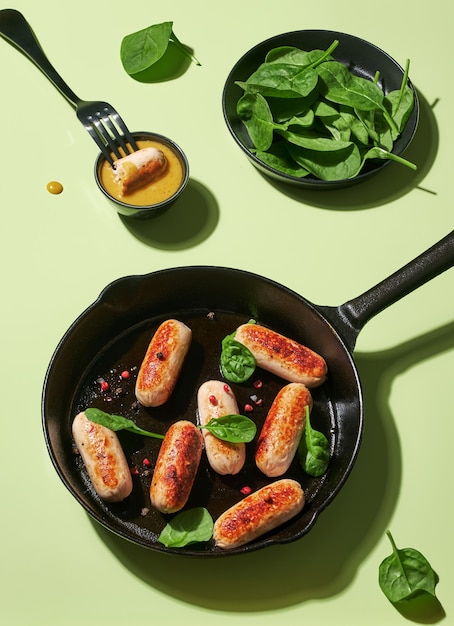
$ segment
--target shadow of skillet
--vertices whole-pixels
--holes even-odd
[[[419,124],[413,140],[403,155],[406,159],[416,164],[418,168],[416,171],[396,163],[390,163],[381,172],[365,181],[353,186],[329,191],[300,189],[293,185],[280,183],[260,173],[265,180],[285,195],[309,205],[330,210],[346,210],[350,211],[367,209],[379,206],[395,200],[417,187],[424,191],[429,191],[419,186],[430,170],[435,160],[438,149],[439,139],[438,128],[433,110],[434,106],[429,104],[422,94],[418,92],[420,111]]]
[[[366,485],[363,495],[364,499],[371,499],[377,488],[382,498],[383,511],[378,511],[378,519],[371,527],[367,541],[364,541],[363,548],[372,549],[387,528],[387,524],[398,497],[401,472],[401,457],[396,426],[387,402],[389,397],[392,383],[399,374],[410,369],[415,365],[444,352],[454,349],[454,321],[440,328],[390,350],[379,353],[366,354],[362,353],[354,355],[362,382],[365,401],[365,440],[373,441],[375,445],[369,445],[366,451],[368,456],[367,463],[369,468],[375,468],[376,475],[373,479],[372,490]],[[445,616],[445,611],[438,599],[422,593],[410,602],[395,603],[395,608],[407,619],[416,623],[429,624],[440,622]],[[374,442],[374,420],[381,418],[387,435],[388,451],[381,448],[380,441]],[[387,455],[386,464],[386,475],[381,486],[380,472],[383,465],[383,454]],[[381,407],[381,417],[376,410]],[[377,576],[379,563],[377,561]],[[384,553],[383,558],[389,555]],[[398,425],[398,415],[396,421]]]
[[[180,250],[194,247],[209,237],[216,228],[219,218],[219,207],[213,195],[200,183],[191,178],[185,190],[178,200],[164,213],[148,220],[136,220],[121,216],[120,218],[127,229],[139,240],[149,246],[165,250]]]
[[[366,413],[363,443],[355,466],[341,493],[320,516],[312,530],[303,538],[290,544],[270,547],[248,554],[215,558],[187,558],[155,552],[124,540],[93,521],[93,525],[101,538],[125,567],[150,586],[182,601],[214,610],[248,612],[280,609],[314,599],[334,596],[347,587],[356,575],[359,566],[385,533],[399,494],[401,477],[401,455],[399,438],[388,402],[392,383],[397,374],[454,346],[454,323],[381,353],[358,355],[357,364],[363,383]],[[369,584],[378,586],[378,561],[377,575]]]

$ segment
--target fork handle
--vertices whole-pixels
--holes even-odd
[[[61,77],[50,62],[43,51],[31,28],[23,16],[19,11],[12,9],[4,9],[0,11],[0,36],[22,53],[38,67],[60,92],[75,110],[81,101]]]

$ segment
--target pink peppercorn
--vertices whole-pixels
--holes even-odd
[[[223,386],[225,392],[228,393],[230,393],[230,388],[228,384],[224,384],[224,388]]]
[[[250,486],[245,486],[241,488],[240,491],[243,495],[249,495],[252,491],[252,490]]]
[[[210,404],[215,405],[217,404],[217,400],[215,396],[210,394],[209,399]]]
[[[102,381],[101,384],[101,390],[103,391],[107,391],[109,389],[109,385],[106,381]]]
[[[252,412],[253,410],[253,409],[252,405],[249,404],[245,404],[244,408],[245,412]]]
[[[143,465],[147,467],[149,467],[151,464],[150,460],[147,458],[146,457],[143,461]]]
[[[256,380],[254,383],[254,387],[257,389],[261,388],[263,384],[261,380]]]
[[[120,374],[122,375],[120,375],[122,379],[127,379],[131,376],[130,375],[129,371],[125,370]]]

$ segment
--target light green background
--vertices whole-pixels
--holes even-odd
[[[59,481],[46,451],[40,423],[41,390],[48,361],[65,330],[109,282],[121,276],[192,264],[226,265],[253,271],[281,282],[317,304],[338,305],[364,291],[452,230],[453,145],[452,18],[446,0],[413,5],[403,0],[386,0],[373,4],[348,0],[305,4],[296,0],[258,1],[167,0],[163,3],[78,0],[72,3],[25,0],[14,5],[29,19],[50,59],[81,98],[108,100],[119,110],[132,130],[154,130],[171,137],[185,149],[191,165],[191,182],[184,197],[167,214],[147,224],[129,223],[115,215],[94,184],[93,167],[97,150],[66,102],[28,60],[0,39],[1,196],[1,349],[2,419],[0,465],[3,477],[1,500],[1,582],[0,621],[7,626],[171,624],[247,624],[395,626],[408,622],[384,597],[377,584],[378,564],[391,551],[384,532],[390,527],[399,546],[414,546],[425,554],[441,577],[437,589],[446,625],[453,622],[454,601],[452,465],[453,419],[453,274],[450,270],[374,318],[360,334],[355,355],[366,393],[366,426],[363,446],[350,480],[310,533],[298,542],[239,557],[198,561],[159,555],[118,539],[92,522]],[[221,115],[221,91],[230,68],[246,50],[266,38],[292,29],[334,29],[360,36],[385,49],[402,64],[411,58],[411,77],[421,96],[421,129],[406,155],[420,165],[416,175],[394,164],[369,183],[340,192],[298,192],[269,183],[248,162],[231,139]],[[152,85],[136,81],[124,74],[118,53],[123,35],[171,19],[179,39],[193,48],[203,67],[190,66],[182,77]],[[65,192],[54,197],[45,190],[48,180],[62,181]]]

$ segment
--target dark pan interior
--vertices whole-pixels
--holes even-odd
[[[123,278],[109,285],[95,302],[74,323],[61,340],[50,363],[43,390],[42,415],[44,432],[50,457],[62,481],[87,512],[105,527],[125,538],[155,550],[186,555],[217,556],[250,551],[272,544],[296,540],[310,530],[318,515],[334,497],[344,483],[355,460],[362,433],[362,403],[360,386],[351,356],[331,327],[310,303],[284,287],[257,275],[227,268],[205,267],[182,267],[141,276]],[[200,383],[212,378],[220,378],[219,358],[222,339],[238,325],[253,319],[309,346],[322,354],[328,362],[329,378],[323,386],[313,390],[314,405],[312,420],[315,427],[325,433],[330,440],[332,458],[327,474],[317,479],[308,477],[295,460],[287,475],[300,481],[306,493],[306,505],[300,515],[268,535],[246,546],[226,552],[216,548],[212,542],[191,545],[183,549],[168,549],[156,541],[169,518],[150,507],[148,491],[160,441],[122,432],[119,436],[131,465],[137,468],[132,495],[122,503],[114,505],[103,503],[93,490],[72,441],[71,424],[77,412],[91,406],[128,417],[147,430],[164,433],[170,424],[179,419],[196,420],[196,392]],[[134,393],[135,378],[151,336],[161,321],[171,317],[184,321],[193,331],[192,345],[173,396],[163,407],[149,409],[136,405]],[[203,457],[190,499],[186,507],[205,506],[214,518],[243,497],[239,489],[247,485],[254,490],[270,481],[255,468],[253,442],[248,447],[247,463],[239,475],[230,478],[216,475]],[[271,402],[284,381],[259,369],[249,382],[233,386],[241,412],[246,402],[254,406],[251,416],[260,428]],[[100,390],[99,378],[105,379],[111,387],[107,393]],[[254,394],[263,401],[260,407],[250,400]],[[124,369],[132,375],[125,381],[119,376]],[[264,383],[259,390],[253,386],[258,378]],[[143,466],[146,458],[152,465]]]

